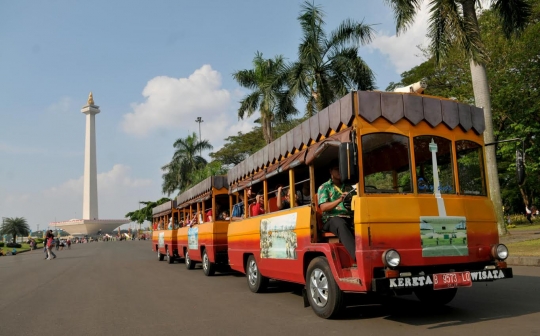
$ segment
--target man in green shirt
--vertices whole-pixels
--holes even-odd
[[[318,203],[323,213],[322,218],[324,231],[331,232],[337,236],[344,246],[354,261],[356,261],[355,248],[355,239],[354,235],[351,231],[352,223],[352,214],[343,206],[343,200],[348,193],[353,189],[350,186],[342,185],[339,169],[339,161],[333,160],[330,164],[330,180],[322,184],[318,190]]]

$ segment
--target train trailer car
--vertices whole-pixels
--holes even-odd
[[[227,232],[230,220],[228,215],[229,201],[226,176],[211,176],[180,195],[176,199],[183,227],[178,230],[177,237],[180,255],[185,259],[186,268],[192,271],[197,263],[202,263],[203,273],[208,276],[213,275],[219,266],[226,266],[228,262],[227,249]]]
[[[178,250],[177,237],[177,233],[179,225],[179,213],[176,207],[176,200],[170,201],[153,208],[153,217],[152,250],[157,253],[158,259],[160,261],[166,259],[169,264],[171,264],[180,259]]]

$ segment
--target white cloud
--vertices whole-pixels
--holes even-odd
[[[61,99],[47,107],[47,111],[51,112],[52,113],[59,113],[63,114],[65,113],[72,112],[74,107],[73,106],[73,102],[71,98],[66,96],[66,97],[59,98]]]
[[[123,130],[127,133],[139,136],[143,136],[162,129],[195,129],[195,119],[200,116],[206,123],[225,113],[230,106],[230,91],[221,88],[221,75],[209,65],[204,65],[187,78],[173,78],[165,76],[155,77],[148,82],[142,93],[146,100],[145,102],[132,104],[132,112],[124,115],[122,126]]]
[[[257,112],[249,118],[238,120],[237,113],[238,101],[247,93],[237,88],[230,90],[222,88],[222,75],[209,65],[204,65],[186,78],[175,78],[164,76],[159,76],[150,80],[143,90],[144,102],[132,104],[132,112],[124,114],[121,126],[126,133],[141,137],[156,133],[162,130],[173,130],[178,134],[184,136],[192,132],[198,132],[198,126],[195,120],[198,116],[202,118],[201,130],[202,138],[209,141],[214,147],[213,151],[218,150],[222,145],[225,138],[238,132],[250,132],[254,125],[253,121],[258,118]]]
[[[420,11],[416,15],[414,23],[403,33],[398,36],[387,32],[378,32],[372,43],[367,47],[378,51],[387,56],[389,60],[395,68],[396,72],[401,73],[408,70],[417,65],[425,61],[425,59],[417,46],[427,46],[429,41],[426,37],[428,26],[429,11],[428,8],[428,1],[424,1]]]
[[[81,218],[82,210],[83,176],[76,179],[70,179],[59,185],[45,190],[37,191],[33,193],[12,193],[8,195],[0,192],[0,209],[5,209],[1,214],[6,217],[25,217],[34,231],[38,223],[41,229],[45,228],[49,222]],[[155,193],[158,188],[151,179],[141,179],[133,177],[129,166],[116,164],[109,171],[98,174],[98,197],[99,217],[107,219],[121,219],[128,212],[137,208],[139,201],[158,199],[161,195]]]

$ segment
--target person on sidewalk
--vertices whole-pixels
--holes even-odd
[[[55,245],[55,241],[54,236],[51,230],[49,230],[46,236],[46,243],[47,253],[48,257],[47,260],[51,260],[55,258],[56,258],[56,256],[52,250]]]

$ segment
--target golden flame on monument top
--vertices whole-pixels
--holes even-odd
[[[94,102],[92,91],[91,93],[90,91],[87,103],[89,105],[95,105]]]

